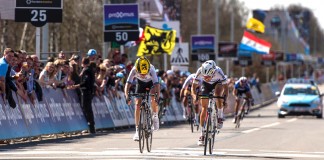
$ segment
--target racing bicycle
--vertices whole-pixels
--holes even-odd
[[[194,106],[195,106],[192,101],[192,96],[190,95],[187,96],[188,104],[188,109],[190,109],[188,120],[191,127],[191,131],[193,134],[194,130],[194,127],[197,127],[197,132],[199,129],[199,125],[195,125],[197,124],[196,120],[197,121],[195,118],[195,111]]]
[[[217,115],[217,108],[216,104],[215,99],[223,99],[225,103],[226,98],[222,96],[215,96],[211,93],[208,95],[199,95],[200,98],[207,98],[209,99],[207,111],[207,115],[205,121],[203,129],[204,138],[204,155],[206,155],[207,150],[207,146],[209,150],[209,154],[212,154],[214,146],[215,136],[215,135],[219,133],[219,129],[217,129],[218,122]]]
[[[153,131],[152,127],[153,125],[152,114],[151,107],[149,101],[149,97],[152,96],[157,96],[154,94],[150,94],[149,92],[149,88],[146,88],[146,93],[129,93],[129,96],[135,96],[138,98],[142,98],[142,101],[140,107],[140,117],[138,127],[139,141],[139,145],[140,153],[143,153],[143,150],[145,145],[145,141],[146,141],[147,151],[150,152],[152,147],[152,143]]]
[[[240,105],[241,104],[239,109],[238,111],[238,115],[236,116],[235,123],[236,123],[235,128],[239,128],[240,126],[240,121],[243,120],[244,117],[246,113],[246,111],[247,113],[250,107],[249,98],[240,96],[238,96],[240,103],[241,101]]]

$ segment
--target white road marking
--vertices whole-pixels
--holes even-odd
[[[215,149],[218,151],[232,151],[245,152],[249,152],[252,150],[244,149]]]
[[[274,123],[262,126],[259,128],[267,128],[275,126],[280,124],[280,122],[276,122]]]
[[[61,159],[162,159],[195,159],[199,158],[208,159],[215,159],[215,157],[221,158],[225,155],[228,160],[232,155],[235,160],[239,160],[238,156],[260,158],[268,157],[272,157],[299,158],[315,158],[324,159],[324,152],[310,152],[292,151],[270,150],[259,150],[237,149],[215,149],[212,155],[203,156],[203,148],[191,148],[176,148],[154,149],[149,154],[146,150],[141,154],[138,149],[135,150],[131,148],[120,150],[115,149],[117,148],[105,148],[106,150],[99,151],[94,148],[90,151],[84,152],[84,148],[76,148],[71,151],[63,151],[55,150],[58,148],[50,148],[46,151],[35,150],[25,151],[16,151],[8,150],[0,153],[0,159],[36,159],[34,160],[43,159],[50,159],[48,160]]]
[[[287,122],[293,122],[297,120],[297,118],[293,118],[286,121]]]
[[[270,124],[255,128],[248,130],[242,131],[242,133],[246,133],[245,134],[260,130],[260,129],[265,128],[267,128],[275,126],[280,124],[280,122],[276,122],[271,124]]]
[[[260,128],[253,128],[255,129],[245,130],[247,131],[242,131],[242,133],[249,133],[260,130]]]
[[[283,157],[288,158],[315,158],[324,159],[324,152],[310,152],[290,151],[268,150],[259,150],[237,149],[215,149],[212,155],[203,156],[203,148],[180,148],[158,149],[154,149],[149,154],[146,150],[141,154],[138,150],[128,149],[116,150],[116,148],[105,148],[108,150],[101,151],[97,151],[94,147],[92,151],[86,151],[88,152],[81,151],[77,148],[73,151],[67,151],[51,150],[52,148],[46,151],[39,151],[35,150],[31,151],[15,151],[9,150],[4,152],[0,152],[0,159],[36,159],[34,160],[43,159],[107,159],[197,159],[201,158],[208,159],[214,159],[218,156],[227,156],[227,158],[231,158],[231,156],[237,160],[238,160],[237,156],[251,157],[258,158],[270,157],[277,158]]]
[[[285,151],[279,150],[281,151],[277,150],[258,150],[261,152],[269,152],[274,153],[272,152],[283,153],[300,153],[300,151]]]

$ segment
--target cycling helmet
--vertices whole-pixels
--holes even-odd
[[[141,57],[137,59],[135,63],[135,67],[137,72],[141,74],[147,74],[149,72],[150,68],[150,64],[149,60],[145,57]]]
[[[116,75],[117,78],[124,78],[124,74],[120,72],[119,71]]]
[[[246,77],[242,77],[238,80],[243,83],[247,83],[247,78]]]
[[[87,56],[92,56],[97,54],[97,53],[95,49],[91,49],[87,52]]]
[[[205,62],[202,64],[202,74],[206,76],[212,76],[216,70],[216,64],[213,60],[209,60]]]

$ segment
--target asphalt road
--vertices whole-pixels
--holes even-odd
[[[141,154],[138,148],[138,142],[133,141],[134,128],[115,130],[100,132],[95,135],[85,135],[31,142],[29,143],[20,143],[12,145],[4,145],[0,146],[0,159],[79,159],[164,159],[240,159],[294,159],[298,160],[303,159],[324,159],[324,121],[315,117],[307,116],[293,116],[282,119],[277,119],[277,111],[276,102],[253,111],[243,120],[239,129],[235,129],[234,125],[230,117],[224,122],[224,126],[220,133],[217,135],[213,155],[203,156],[203,147],[197,146],[197,142],[200,132],[191,133],[190,129],[188,124],[184,122],[180,123],[166,124],[162,126],[159,131],[154,132],[153,145],[152,150],[149,154],[146,150]]]

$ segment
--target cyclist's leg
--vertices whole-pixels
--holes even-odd
[[[199,125],[198,120],[198,118],[200,109],[199,105],[200,106],[198,101],[192,103],[195,103],[193,104],[195,108],[194,107],[195,111],[195,118],[194,116],[196,123],[196,125]]]
[[[218,111],[218,124],[217,128],[220,129],[222,128],[223,122],[224,121],[223,100],[221,99],[216,99],[216,104]],[[223,96],[224,94],[224,87],[226,86],[219,84],[218,83],[215,87],[215,93],[214,91],[215,96]],[[226,95],[228,95],[227,92]]]
[[[181,102],[181,106],[183,111],[183,118],[186,119],[188,114],[186,113],[190,113],[188,111],[188,100],[187,95],[185,90],[184,96]]]
[[[139,139],[138,134],[138,128],[140,116],[140,112],[141,98],[135,98],[135,113],[134,111],[135,123],[136,131],[133,137],[133,140],[137,140]],[[143,82],[139,80],[136,82],[138,82],[136,86],[135,93],[145,93],[145,82]]]
[[[168,94],[167,96],[167,91],[164,89],[161,90],[161,91],[163,98],[163,104],[162,102],[163,106],[162,104],[163,110],[163,115],[164,115],[166,111],[167,102]]]
[[[209,100],[208,98],[200,98],[200,103],[202,107],[201,113],[200,116],[200,125],[202,129],[201,130],[201,135],[198,142],[198,145],[203,145],[204,143],[204,125],[207,113],[207,109]],[[212,91],[212,87],[210,86],[211,84],[204,82],[202,84],[202,90],[201,94],[203,95],[207,95]]]
[[[253,106],[254,104],[251,92],[250,91],[245,93],[247,98],[248,98],[248,99],[247,103],[248,101],[247,105],[248,109],[247,107],[246,112],[247,115],[250,108],[252,104]]]
[[[158,110],[158,105],[156,101],[155,96],[151,96],[151,106],[153,114],[152,113],[153,124],[153,128],[154,130],[158,130],[159,129],[159,125]],[[150,94],[155,94],[155,90],[154,87],[150,90]],[[152,86],[153,86],[153,85],[152,81],[151,81],[147,83],[150,83],[151,82]]]
[[[234,114],[233,123],[236,123],[236,119],[238,115],[239,110],[240,100],[239,98],[236,98],[235,101]],[[240,95],[239,91],[236,96],[240,96]]]

